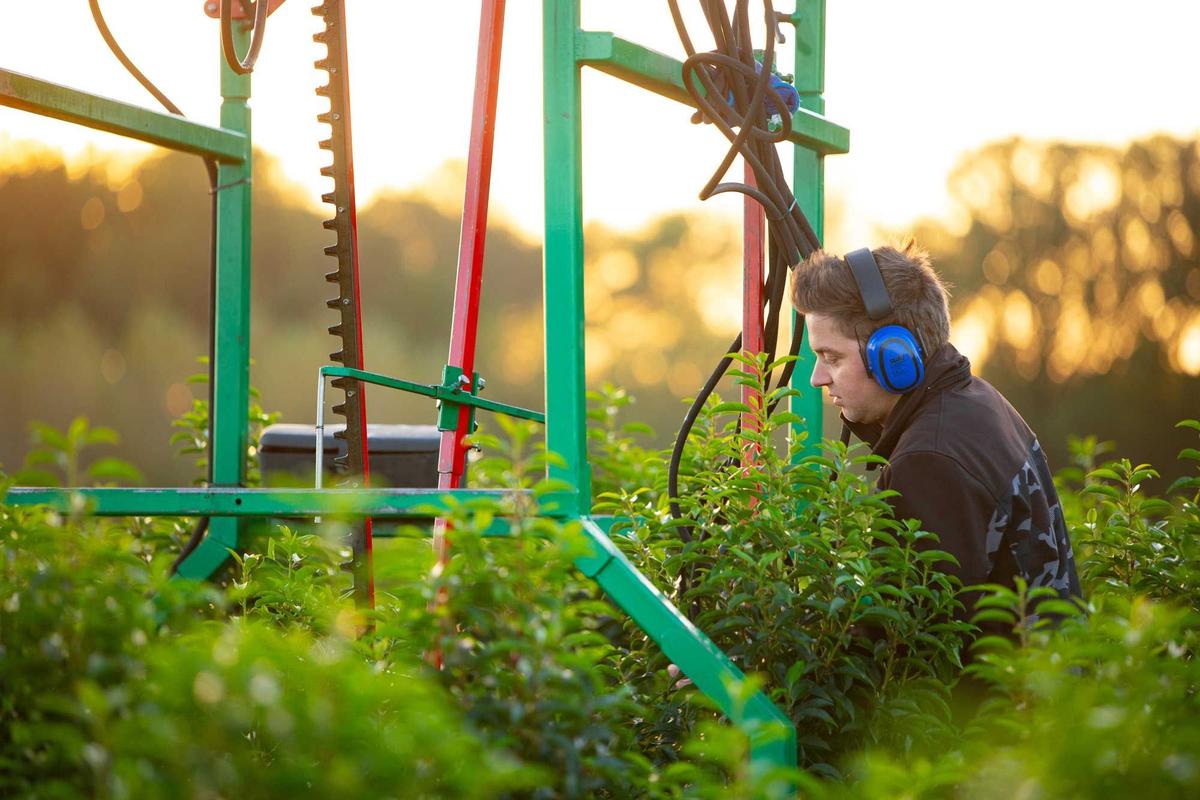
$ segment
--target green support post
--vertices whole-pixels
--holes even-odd
[[[586,444],[586,382],[584,352],[584,276],[582,208],[582,155],[580,69],[575,48],[579,31],[579,0],[544,0],[544,159],[545,205],[544,277],[546,445],[549,450],[561,456],[565,463],[549,467],[549,477],[563,481],[574,489],[555,498],[569,514],[582,515],[590,512],[591,490]]]
[[[743,677],[731,661],[619,552],[600,525],[589,518],[591,494],[586,442],[586,385],[584,347],[581,94],[580,67],[585,63],[636,85],[683,102],[680,62],[607,34],[579,31],[579,0],[543,0],[545,214],[544,275],[547,448],[564,457],[564,464],[550,468],[550,475],[575,488],[563,496],[563,512],[579,520],[592,552],[575,561],[663,650],[689,678],[751,737],[751,758],[758,763],[791,766],[797,762],[795,726],[760,690],[742,708],[735,708],[727,683]],[[795,137],[806,146],[837,153],[848,146],[848,132],[807,111],[801,111],[802,131]],[[812,199],[820,207],[819,185]]]
[[[800,96],[801,107],[817,114],[824,114],[824,102],[825,0],[797,0],[795,11],[791,18],[794,27],[793,44],[795,56],[794,69],[794,85]],[[805,336],[790,385],[801,393],[791,398],[791,410],[803,418],[808,436],[799,457],[820,454],[823,431],[823,406],[821,390],[812,386],[809,381],[815,364],[815,356]],[[824,240],[824,154],[816,150],[797,147],[794,151],[793,190],[799,206],[811,223],[819,239]],[[792,325],[798,324],[798,316],[793,312]]]
[[[217,309],[212,370],[211,442],[209,456],[212,460],[213,486],[236,487],[244,484],[248,440],[251,250],[251,178],[252,172],[250,92],[250,75],[237,75],[220,54],[222,103],[220,115],[222,128],[244,134],[245,148],[240,162],[218,164],[215,299]],[[244,521],[234,517],[213,517],[203,543],[178,567],[179,576],[200,579],[210,577],[229,557],[229,550],[237,548]],[[235,41],[240,51],[246,48],[250,33],[235,25]]]

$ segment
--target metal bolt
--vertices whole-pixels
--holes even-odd
[[[338,213],[344,213],[346,209],[345,208],[344,206],[338,206],[337,211],[338,209]]]
[[[219,11],[219,3],[210,1],[205,4],[205,8],[206,12],[211,13],[215,13]]]
[[[345,298],[342,302],[343,305],[348,305],[350,304],[350,300],[349,298]]]
[[[481,392],[486,386],[486,380],[481,376],[478,380],[478,388]]]
[[[346,394],[347,398],[354,397],[355,393],[353,390],[347,390]]]
[[[338,113],[333,113],[332,115],[332,119],[335,120],[339,120],[340,118],[340,114]]]

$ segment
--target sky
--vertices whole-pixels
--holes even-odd
[[[947,175],[962,155],[988,142],[1013,136],[1118,143],[1159,131],[1193,137],[1200,129],[1200,115],[1194,103],[1194,34],[1200,27],[1200,4],[1178,0],[1147,0],[1139,4],[1051,0],[990,3],[941,0],[831,0],[827,11],[826,114],[851,130],[851,153],[826,159],[831,237],[860,241],[880,226],[897,230],[920,216],[954,214],[945,189]],[[384,192],[428,184],[466,154],[479,3],[349,0],[347,12],[359,205]],[[726,195],[701,204],[696,195],[724,153],[723,140],[714,128],[689,124],[690,110],[601,74],[584,70],[584,218],[634,230],[662,212],[705,209],[733,220],[740,217],[740,199]],[[314,120],[324,103],[312,93],[320,78],[311,63],[323,50],[310,39],[320,24],[305,1],[289,0],[271,18],[254,78],[255,144],[277,158],[300,201],[316,206],[325,184],[317,172],[328,156],[316,148],[324,128]],[[542,227],[540,2],[508,0],[492,198],[493,213],[537,240]],[[133,60],[191,117],[214,124],[218,116],[218,23],[203,14],[203,0],[100,0],[110,26]],[[153,101],[120,67],[97,34],[84,0],[43,0],[37,3],[7,3],[2,67],[108,96],[153,106]],[[0,109],[0,163],[21,153],[15,142],[34,140],[61,150],[70,160],[103,153],[137,157],[151,148],[10,109]],[[682,54],[664,1],[583,1],[583,27],[609,31],[677,57]],[[437,198],[451,208],[461,206],[460,188]],[[703,29],[693,13],[693,32]]]

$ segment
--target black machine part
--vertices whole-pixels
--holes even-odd
[[[367,431],[371,461],[371,483],[376,486],[403,488],[437,488],[437,459],[440,441],[440,432],[432,425],[368,424]],[[282,423],[269,426],[263,432],[260,440],[259,459],[265,485],[284,483],[311,485],[314,475],[316,429],[314,425]],[[322,447],[325,463],[330,464],[333,458],[345,454],[348,442],[335,434],[344,430],[344,425],[333,424],[324,426]]]

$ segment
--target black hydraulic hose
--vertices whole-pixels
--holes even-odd
[[[797,203],[783,172],[783,167],[774,146],[791,137],[791,118],[781,95],[769,84],[779,20],[770,0],[762,2],[768,32],[760,65],[755,59],[750,32],[749,0],[737,0],[731,20],[723,0],[699,0],[716,47],[716,52],[697,52],[680,12],[678,0],[666,0],[686,55],[682,72],[684,86],[698,111],[692,120],[712,123],[729,140],[729,149],[700,193],[700,200],[732,191],[747,195],[761,204],[768,221],[770,253],[768,272],[763,286],[764,340],[770,363],[774,363],[780,324],[786,309],[786,273],[821,246],[820,239]],[[694,399],[677,435],[668,469],[668,493],[672,517],[683,519],[679,502],[679,471],[686,442],[702,409],[733,361],[730,353],[741,349],[743,338],[739,335]],[[739,154],[754,174],[754,184],[721,180]],[[764,375],[764,391],[772,392],[788,385],[795,371],[795,358],[782,368],[777,383],[771,374]],[[797,356],[803,343],[804,319],[799,316],[792,332],[787,353]],[[779,112],[779,128],[770,131],[763,123],[768,100]],[[682,525],[679,530],[683,542],[694,541],[693,525]],[[681,573],[681,595],[691,581],[691,569]],[[771,402],[766,413],[773,413],[780,398]]]
[[[242,59],[237,56],[233,35],[232,12],[232,0],[220,0],[220,22],[222,50],[227,63],[236,74],[243,75],[252,73],[265,37],[266,22],[270,7],[269,0],[260,0],[252,4],[254,16],[254,27],[246,57]],[[238,0],[244,13],[251,4],[244,0]]]
[[[213,484],[213,466],[212,449],[213,429],[212,414],[214,395],[214,370],[216,303],[216,274],[217,260],[216,251],[218,170],[214,159],[203,159],[209,181],[211,198],[210,231],[210,267],[208,337],[208,407],[209,417],[206,446],[207,484]],[[180,108],[174,103],[133,64],[114,37],[105,20],[99,6],[99,0],[89,0],[89,5],[96,27],[112,53],[134,78],[170,113],[181,117],[185,116]],[[170,573],[174,575],[179,566],[198,546],[208,529],[209,519],[204,517],[199,519],[183,548],[170,567]]]
[[[89,6],[96,26],[102,37],[116,58],[137,81],[165,108],[171,113],[180,116],[184,116],[183,112],[144,75],[132,62],[127,56],[117,42],[108,27],[99,7],[99,0],[89,0]]]
[[[682,514],[678,501],[678,474],[684,448],[687,439],[701,410],[732,363],[732,358],[729,354],[741,349],[743,335],[739,333],[727,350],[727,354],[718,364],[694,399],[684,419],[674,445],[668,471],[668,492],[672,516],[676,519],[680,519]],[[687,542],[693,541],[691,526],[684,525],[680,529],[680,538]]]

